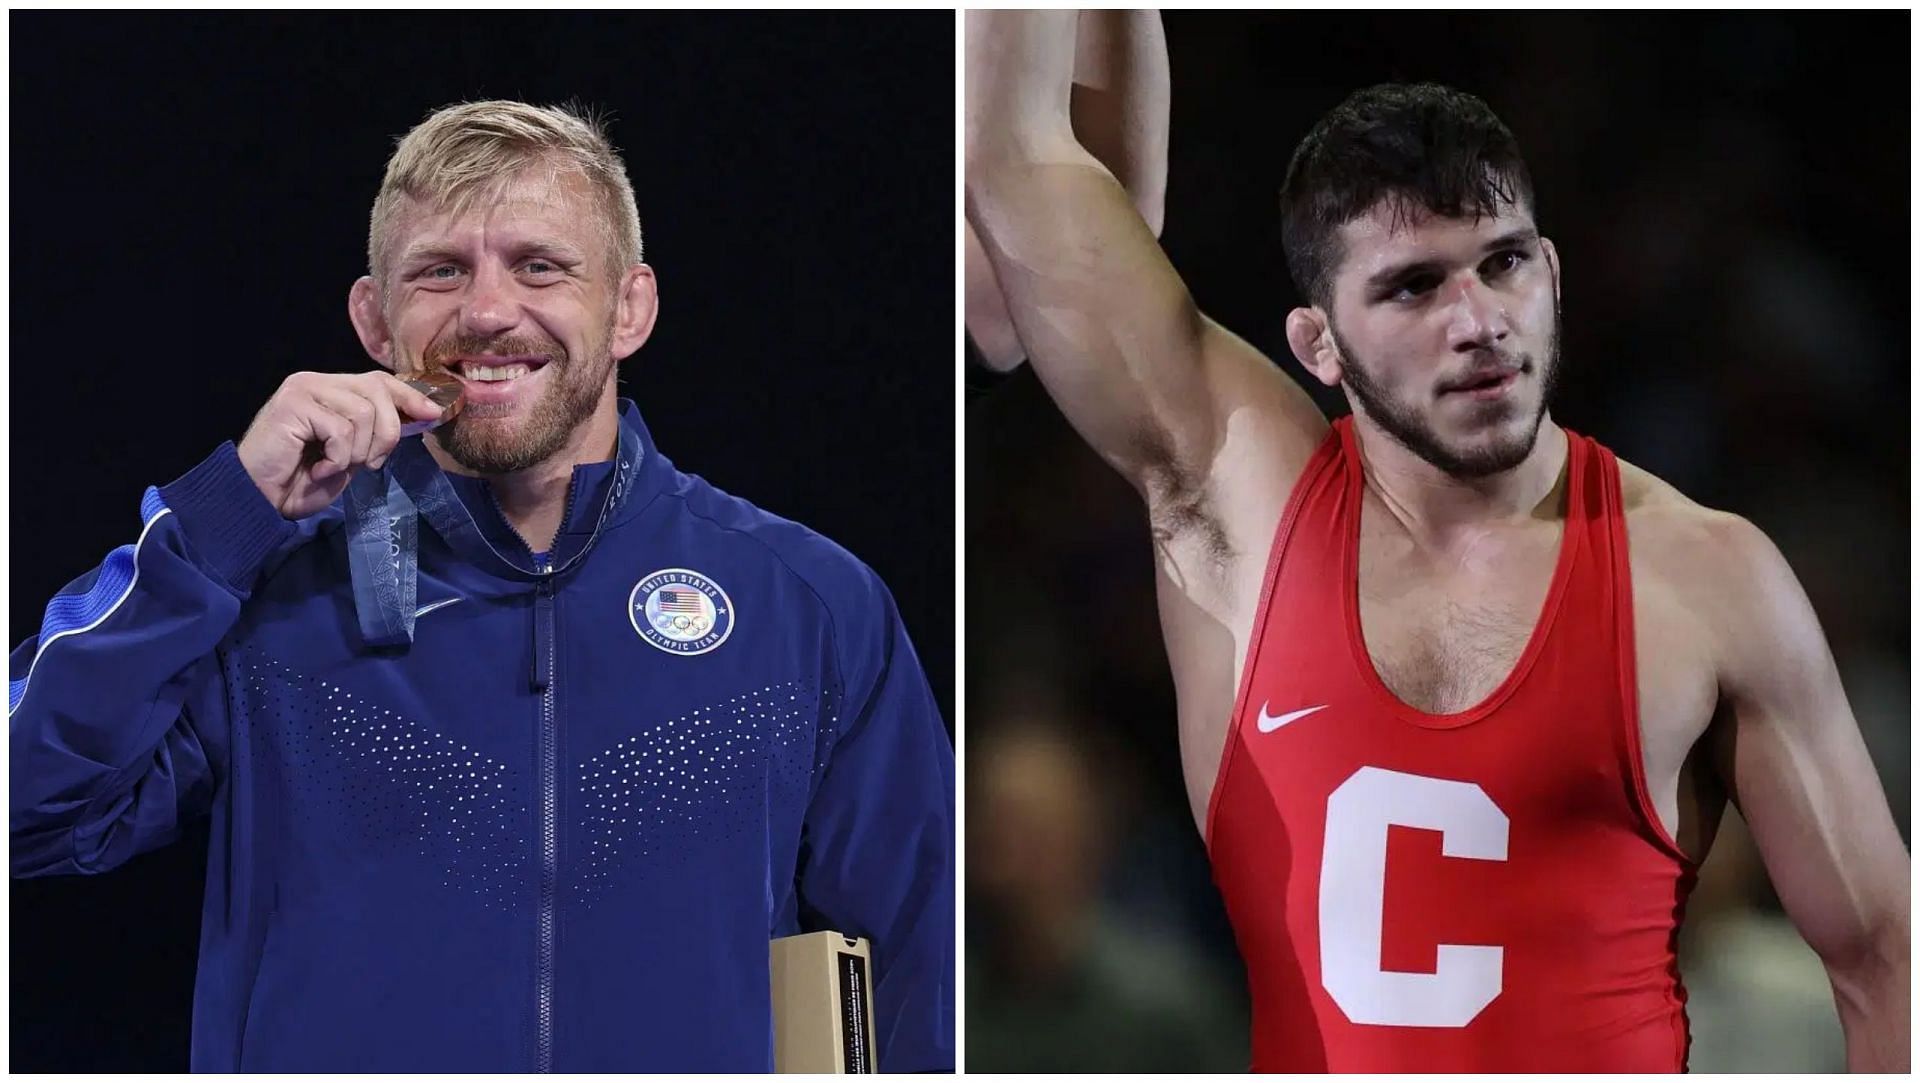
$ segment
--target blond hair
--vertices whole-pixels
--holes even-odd
[[[633,193],[623,162],[607,137],[603,118],[572,104],[542,107],[506,99],[456,104],[439,109],[397,141],[372,210],[368,241],[368,268],[385,293],[388,233],[405,196],[459,215],[530,166],[544,165],[551,180],[566,172],[580,173],[594,186],[600,204],[603,233],[617,271],[643,259],[643,236]]]

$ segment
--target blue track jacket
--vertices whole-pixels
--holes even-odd
[[[386,470],[420,505],[411,643],[374,647],[363,633],[350,567],[347,501],[299,523],[285,521],[248,478],[231,442],[171,485],[146,491],[141,536],[52,599],[41,632],[10,657],[12,875],[99,873],[177,837],[190,816],[213,815],[194,1009],[191,1066],[197,1071],[769,1071],[773,1063],[768,938],[826,927],[873,941],[878,1065],[887,1072],[954,1068],[953,750],[890,594],[872,571],[833,543],[680,472],[654,448],[632,403],[623,401],[621,455],[575,469],[564,523],[551,553],[534,556],[503,519],[484,481],[443,474],[415,437],[402,441]]]

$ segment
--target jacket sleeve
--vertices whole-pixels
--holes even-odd
[[[890,594],[871,571],[863,569],[860,604],[834,613],[841,679],[837,714],[840,731],[807,811],[798,894],[805,910],[837,931],[870,939],[874,958],[877,1065],[885,1072],[953,1072],[955,1062],[954,917],[954,755],[942,719]]]
[[[183,822],[210,809],[229,741],[226,699],[214,649],[238,621],[241,607],[267,558],[300,531],[281,517],[252,483],[230,443],[168,487],[148,489],[140,507],[143,526],[137,543],[114,550],[99,567],[68,585],[47,605],[41,631],[15,648],[9,663],[11,867],[14,877],[102,872],[176,838]]]

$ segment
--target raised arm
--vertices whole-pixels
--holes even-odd
[[[1111,172],[1128,193],[1134,207],[1157,237],[1163,219],[1166,182],[1169,94],[1168,60],[1163,29],[1157,12],[1133,10],[1087,10],[1078,15],[1071,104],[1072,127],[1080,143]],[[970,224],[965,229],[966,328],[986,366],[1002,373],[1017,367],[1026,357],[990,262]]]
[[[1731,517],[1719,530],[1728,570],[1725,605],[1717,608],[1722,694],[1733,720],[1716,739],[1717,760],[1788,915],[1827,967],[1844,1030],[1849,1068],[1854,1071],[1906,1072],[1909,1065],[1909,948],[1910,864],[1816,616],[1790,568],[1771,542],[1754,527]]]
[[[1085,10],[1078,15],[1070,111],[1073,128],[1079,142],[1111,171],[1124,187],[1150,230],[1157,236],[1163,223],[1166,185],[1170,86],[1166,39],[1157,10]]]
[[[1266,466],[1264,482],[1284,488],[1324,432],[1325,421],[1302,390],[1251,347],[1203,318],[1120,181],[1075,135],[1071,103],[1078,19],[1075,12],[967,12],[967,215],[998,277],[1020,339],[1046,388],[1081,435],[1143,494],[1157,520],[1178,519],[1208,495],[1230,428],[1255,443]]]

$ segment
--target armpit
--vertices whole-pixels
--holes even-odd
[[[1164,434],[1143,433],[1135,442],[1155,550],[1167,569],[1201,570],[1223,581],[1236,555],[1204,472],[1180,462]],[[1193,566],[1197,557],[1200,569]]]

